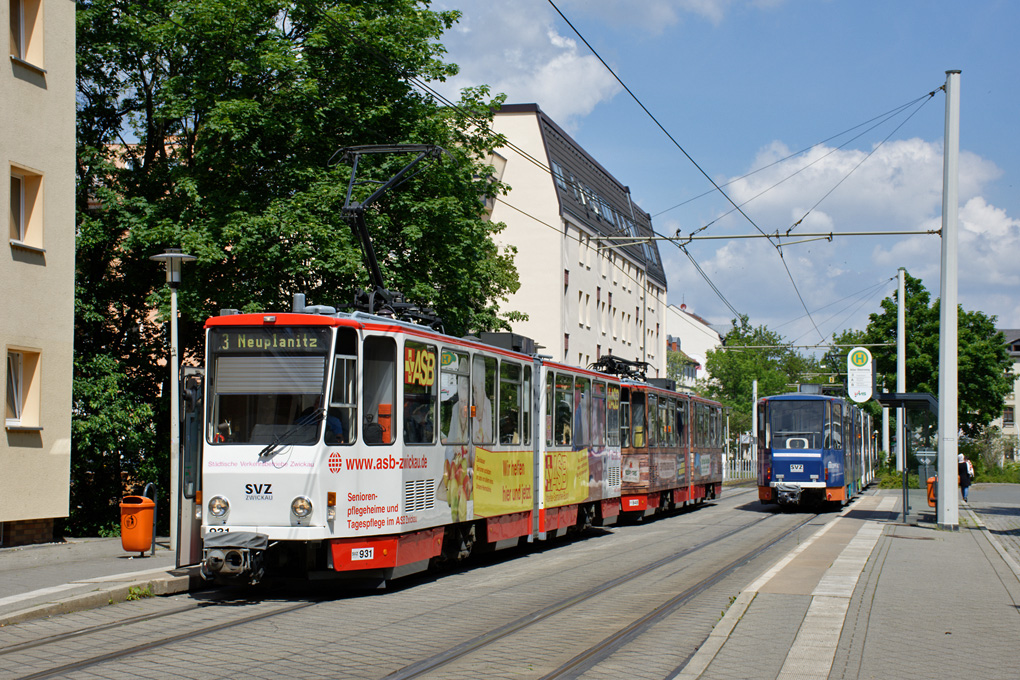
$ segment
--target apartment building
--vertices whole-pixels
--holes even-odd
[[[669,349],[682,352],[689,360],[685,365],[685,369],[678,383],[684,387],[693,389],[697,380],[704,380],[710,377],[705,367],[708,351],[718,349],[722,344],[722,337],[719,332],[712,328],[706,320],[688,310],[684,303],[679,307],[670,304],[666,309],[666,329],[668,336]]]
[[[527,313],[529,320],[515,325],[514,332],[533,338],[543,348],[539,351],[561,361],[584,367],[606,354],[649,363],[648,377],[666,377],[666,281],[649,214],[633,203],[629,188],[618,181],[535,104],[504,105],[495,117],[493,128],[506,136],[510,144],[493,163],[500,177],[513,190],[491,204],[491,219],[508,224],[496,238],[501,245],[515,245],[521,286],[505,307]]]
[[[0,299],[0,343],[3,347],[6,381],[4,393],[5,429],[0,444],[0,547],[52,540],[55,519],[68,516],[71,437],[75,231],[74,200],[75,174],[75,3],[68,0],[1,0],[0,13],[9,31],[0,31],[0,50],[10,55],[0,74],[0,161],[8,178],[0,184],[0,200],[4,204],[2,232],[9,234],[9,244],[0,257],[0,277],[5,293]]]

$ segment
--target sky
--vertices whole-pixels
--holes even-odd
[[[462,87],[487,85],[513,103],[536,103],[631,192],[637,204],[652,215],[657,234],[715,236],[784,233],[800,220],[791,233],[884,232],[874,236],[837,236],[832,239],[785,238],[781,252],[766,239],[693,240],[685,247],[730,304],[725,304],[676,245],[666,240],[658,244],[667,271],[669,301],[727,328],[735,310],[800,346],[819,343],[846,329],[863,329],[883,298],[895,293],[897,269],[903,267],[938,298],[940,287],[941,238],[917,232],[941,229],[947,70],[960,70],[959,241],[959,302],[965,308],[996,316],[999,328],[1020,328],[1020,40],[1020,4],[1011,0],[856,0],[553,0],[576,33],[548,0],[435,0],[433,9],[459,9],[464,16],[443,38],[448,60],[461,66],[459,75],[436,88],[452,98]],[[632,93],[632,97],[578,36],[579,32]],[[747,217],[742,216],[708,179],[715,181]]]

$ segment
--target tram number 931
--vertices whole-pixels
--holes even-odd
[[[374,558],[374,547],[366,547],[362,548],[353,548],[351,551],[351,561],[357,561],[370,560]]]

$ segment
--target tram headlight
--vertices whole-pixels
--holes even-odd
[[[304,496],[299,496],[294,499],[291,504],[292,513],[299,518],[304,518],[309,516],[312,511],[312,504],[310,499]]]
[[[208,505],[209,513],[211,517],[221,517],[225,516],[229,509],[229,502],[225,497],[219,496],[215,496],[209,499]]]

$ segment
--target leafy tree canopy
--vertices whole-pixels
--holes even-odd
[[[496,247],[492,237],[503,225],[485,220],[483,201],[504,192],[484,159],[504,141],[487,126],[502,97],[491,98],[485,88],[464,91],[458,107],[441,107],[415,87],[456,74],[456,66],[444,62],[440,36],[459,18],[459,12],[430,10],[425,0],[245,0],[79,0],[77,16],[77,224],[76,351],[80,357],[111,357],[119,364],[91,366],[102,374],[78,373],[75,394],[104,393],[111,379],[137,403],[153,405],[158,431],[131,443],[130,457],[153,459],[167,437],[166,367],[156,363],[168,353],[162,318],[151,313],[168,303],[162,268],[147,258],[175,246],[199,258],[186,266],[180,291],[182,355],[200,357],[202,320],[225,306],[250,311],[289,309],[293,292],[305,293],[310,304],[344,305],[370,283],[359,246],[341,215],[351,168],[330,162],[341,147],[371,144],[435,144],[450,153],[380,199],[366,216],[387,286],[439,311],[451,333],[498,328],[517,315],[499,311],[499,303],[519,287],[512,251]],[[385,181],[410,158],[376,156],[359,167],[359,177]],[[86,438],[76,440],[74,456],[95,457],[99,450]]]
[[[758,381],[758,397],[780,394],[795,390],[795,385],[803,381],[803,376],[816,368],[816,360],[799,355],[778,333],[763,326],[752,326],[747,315],[733,321],[733,328],[725,335],[722,349],[707,351],[706,368],[711,378],[700,382],[698,391],[705,396],[715,399],[732,408],[731,431],[750,430],[754,379]]]
[[[960,429],[967,435],[976,436],[1001,412],[1004,399],[1012,390],[1011,364],[1003,335],[995,330],[995,318],[978,311],[968,311],[960,307],[958,313],[958,416]],[[930,296],[920,280],[905,274],[906,388],[907,392],[929,392],[937,397],[939,393],[939,352],[940,300],[930,301]],[[877,371],[877,383],[885,385],[888,391],[895,391],[896,377],[897,293],[881,301],[881,311],[871,314],[867,328],[861,337],[866,343],[889,343],[871,348]]]

